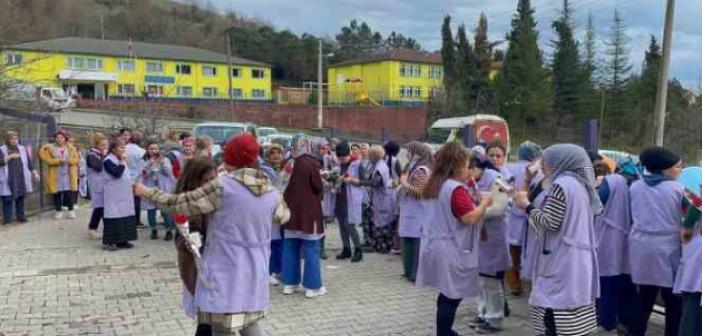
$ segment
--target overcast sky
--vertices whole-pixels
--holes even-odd
[[[452,15],[454,31],[459,23],[464,23],[472,31],[482,11],[488,16],[490,36],[493,40],[502,39],[509,30],[509,23],[516,7],[517,0],[209,0],[220,9],[235,11],[239,15],[259,18],[272,24],[278,29],[288,29],[298,34],[305,32],[320,36],[332,37],[352,19],[367,22],[373,29],[381,32],[385,36],[394,30],[417,39],[425,50],[439,50],[441,42],[440,28],[444,14]],[[630,61],[638,72],[651,33],[662,41],[665,0],[571,0],[571,5],[574,9],[578,38],[582,40],[583,30],[587,21],[588,12],[592,13],[596,28],[599,57],[604,57],[605,46],[602,40],[608,38],[615,7],[620,10],[626,25],[631,48]],[[683,0],[677,2],[671,63],[672,75],[682,81],[687,87],[697,88],[702,72],[702,0]],[[532,0],[539,29],[541,47],[550,59],[550,40],[554,37],[550,25],[558,15],[563,0]]]

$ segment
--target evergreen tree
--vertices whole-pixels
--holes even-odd
[[[568,125],[570,126],[579,121],[576,115],[579,109],[581,89],[580,64],[577,44],[573,36],[573,29],[571,21],[571,11],[568,0],[563,0],[563,11],[560,19],[552,23],[552,27],[556,31],[557,39],[554,43],[555,47],[552,66],[553,76],[554,109],[561,127]]]
[[[597,74],[598,69],[596,55],[596,39],[592,14],[589,12],[585,34],[584,49],[584,54],[582,58],[582,63],[580,71],[580,81],[581,91],[580,93],[579,114],[584,119],[599,118],[601,110],[601,103],[600,94],[602,93],[597,91],[598,83],[598,78]]]
[[[514,16],[511,24],[512,30],[507,37],[509,43],[502,69],[498,75],[497,92],[500,114],[506,117],[510,124],[517,127],[532,126],[538,121],[543,121],[547,119],[551,104],[549,83],[543,66],[541,53],[537,44],[538,36],[536,29],[536,22],[533,16],[534,12],[531,7],[530,0],[519,0],[517,12]]]
[[[442,42],[441,53],[443,65],[443,81],[446,98],[447,113],[451,115],[454,98],[453,100],[453,94],[455,83],[456,53],[456,49],[450,25],[451,17],[446,14],[442,27]]]
[[[454,114],[459,115],[468,115],[472,106],[474,106],[474,102],[476,97],[474,91],[475,84],[477,80],[477,67],[476,60],[466,34],[465,25],[460,25],[458,29],[457,38],[457,48],[456,71],[455,70],[456,80],[454,95],[455,99],[454,104]]]
[[[478,70],[478,77],[473,88],[474,98],[474,104],[473,109],[478,112],[488,112],[493,102],[493,95],[490,77],[493,59],[493,46],[489,41],[487,36],[488,32],[488,22],[484,13],[481,13],[480,18],[475,30],[474,45],[474,54],[477,62]]]
[[[644,56],[644,60],[641,75],[630,82],[630,88],[627,93],[634,98],[633,105],[633,109],[628,110],[628,116],[626,119],[631,122],[630,127],[632,131],[632,145],[648,145],[653,144],[654,140],[655,120],[654,112],[658,83],[658,74],[661,62],[661,48],[654,36],[651,36],[649,46]]]
[[[631,69],[629,62],[629,54],[630,50],[628,46],[629,39],[626,35],[625,28],[623,21],[618,10],[615,9],[613,25],[611,29],[610,40],[606,43],[608,48],[607,53],[609,57],[608,63],[605,69],[606,73],[605,77],[603,81],[607,89],[607,116],[603,122],[606,126],[607,120],[613,118],[621,120],[626,111],[625,93],[627,84],[629,80],[629,73]]]
[[[588,16],[585,39],[584,48],[585,46],[585,52],[583,65],[584,75],[583,80],[590,86],[594,86],[597,81],[595,74],[597,70],[596,59],[596,39],[593,18],[592,13],[589,13]]]

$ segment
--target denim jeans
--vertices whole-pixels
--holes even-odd
[[[271,253],[269,263],[269,273],[270,275],[282,273],[283,246],[284,244],[283,239],[277,239],[275,240],[271,240]]]
[[[157,229],[157,209],[151,209],[147,211],[147,218],[149,227],[152,231]],[[173,230],[174,226],[174,222],[172,218],[169,213],[164,212],[160,212],[164,220],[164,226],[167,231]]]
[[[15,205],[14,209],[15,213],[15,218],[18,220],[26,220],[25,211],[25,204],[24,206],[25,197],[18,197],[14,200],[12,196],[2,196],[3,206],[3,223],[8,224],[12,222],[13,214],[13,200]]]
[[[322,288],[321,267],[319,259],[321,247],[319,240],[306,240],[295,238],[284,238],[283,247],[283,268],[282,281],[285,286],[295,286],[300,284],[301,277],[300,252],[302,249],[304,256],[304,269],[302,277],[302,284],[305,289],[316,290]]]

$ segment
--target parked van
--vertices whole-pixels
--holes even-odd
[[[501,117],[494,115],[477,114],[472,116],[448,118],[439,119],[434,122],[428,131],[428,142],[432,147],[436,148],[445,143],[453,141],[462,141],[464,138],[465,127],[472,124],[472,140],[474,144],[484,144],[486,145],[498,140],[509,150],[509,128],[506,121]]]
[[[212,156],[216,155],[221,149],[221,144],[226,142],[232,137],[245,132],[252,133],[255,137],[257,134],[257,127],[255,124],[246,122],[242,123],[238,122],[208,122],[195,125],[192,132],[195,137],[207,135],[213,139]]]
[[[21,104],[36,104],[40,107],[46,108],[52,111],[59,111],[76,107],[75,106],[75,100],[65,93],[63,89],[57,87],[43,86],[39,86],[32,84],[17,84],[10,87],[4,95],[6,100]]]

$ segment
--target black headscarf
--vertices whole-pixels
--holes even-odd
[[[640,156],[640,160],[643,166],[651,173],[659,173],[674,166],[681,161],[681,157],[677,154],[667,149],[660,147],[649,147],[642,152]]]

